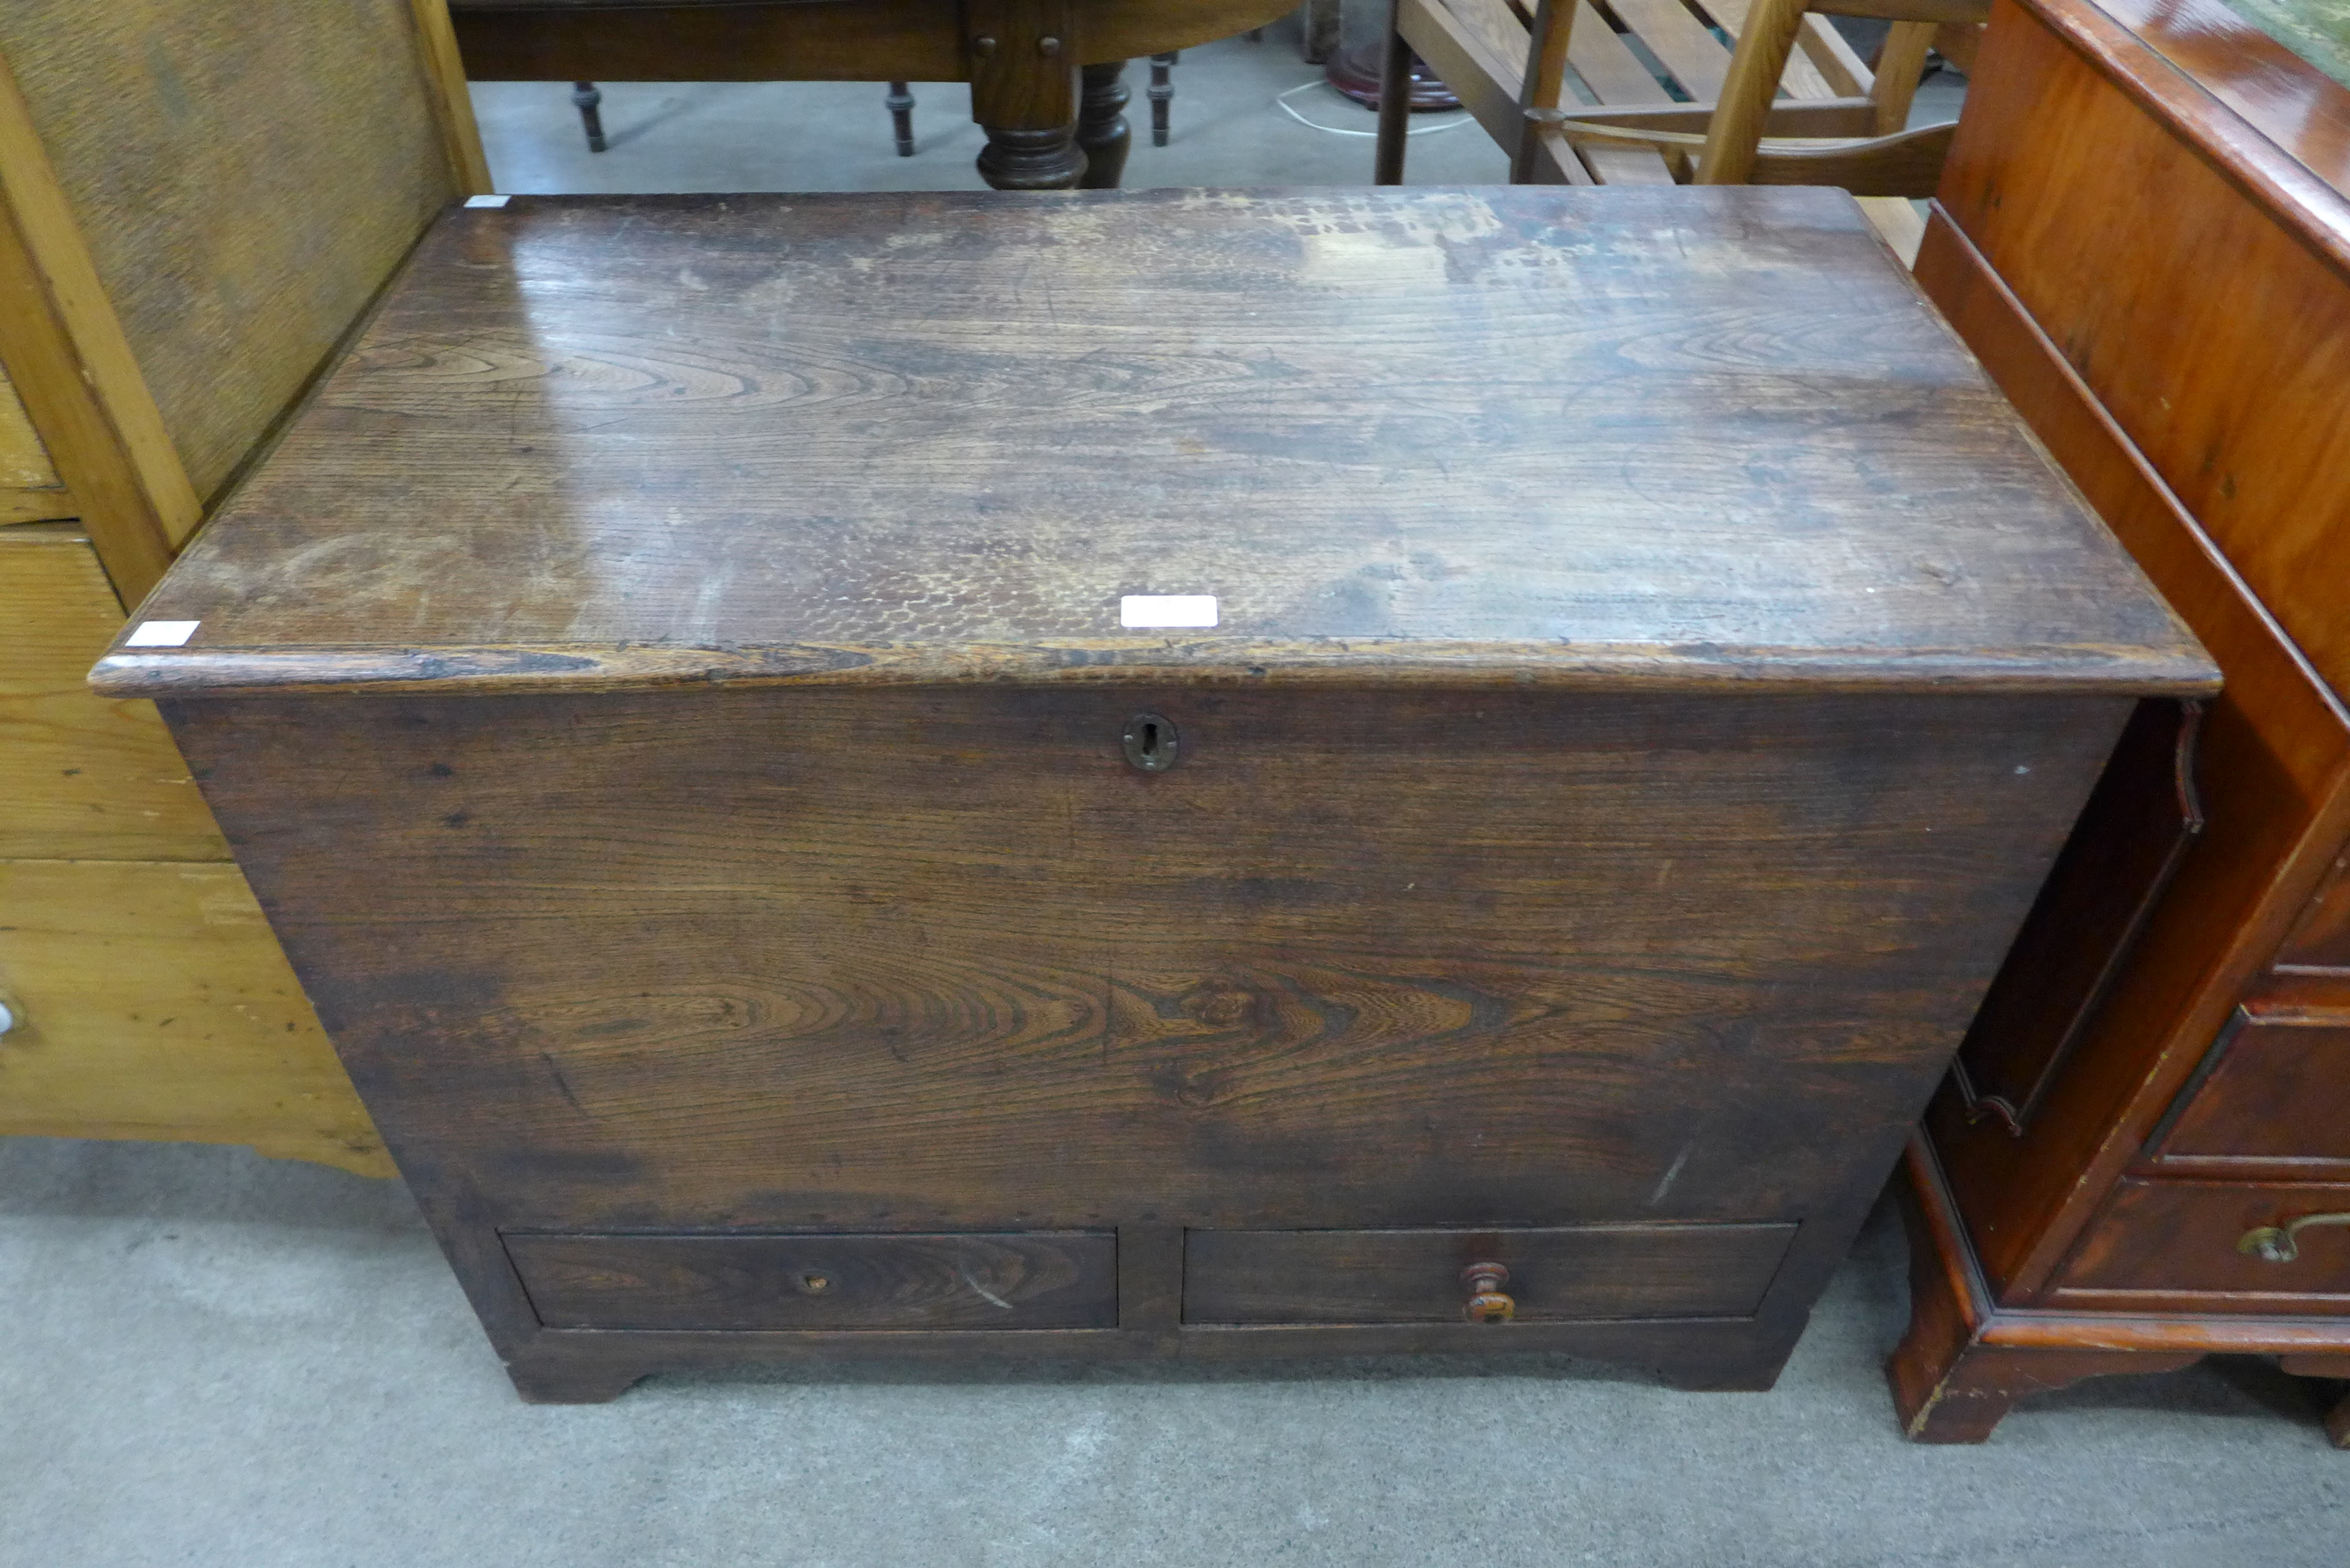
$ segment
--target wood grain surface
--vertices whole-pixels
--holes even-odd
[[[267,1155],[319,1161],[376,1177],[395,1171],[237,867],[226,863],[0,860],[0,988],[9,992],[22,1021],[0,1040],[0,1135],[184,1140],[248,1144]]]
[[[87,662],[119,632],[123,614],[85,532],[71,523],[0,529],[0,858],[226,861],[230,855],[151,702],[99,698],[86,685]]]
[[[2239,1312],[2350,1313],[2350,1227],[2312,1229],[2300,1234],[2298,1257],[2288,1262],[2271,1262],[2239,1251],[2240,1239],[2253,1228],[2279,1226],[2309,1214],[2350,1212],[2350,1185],[2126,1179],[2116,1184],[2107,1202],[2063,1267],[2046,1299],[2054,1305]]]
[[[542,1323],[549,1327],[612,1330],[1014,1330],[1114,1328],[1119,1316],[1115,1232],[1083,1232],[753,1236],[673,1236],[508,1233],[504,1241]]]
[[[14,0],[0,11],[0,52],[12,65],[111,304],[197,493],[211,496],[301,389],[455,186],[429,89],[410,0],[373,0],[324,6],[289,0],[217,5],[196,0],[129,0],[98,8],[68,0]]]
[[[2155,118],[2173,127],[2182,142],[2214,167],[2228,170],[2247,192],[2337,266],[2350,268],[2350,89],[2280,44],[2221,0],[2027,0],[2022,8]]]
[[[462,685],[1231,676],[1250,680],[1376,669],[1385,680],[1835,683],[2204,691],[2210,667],[1838,192],[1508,190],[1474,192],[516,199],[504,210],[454,213],[434,232],[359,344],[146,613],[203,623],[189,649],[110,656],[99,680],[117,692],[411,682]],[[1122,630],[1121,595],[1214,593],[1222,618],[1209,633]]]
[[[90,248],[4,48],[0,48],[0,358],[57,477],[72,493],[71,514],[87,528],[117,592],[134,603],[151,589],[199,518],[198,501],[92,258]]]
[[[1836,1204],[1858,1167],[1887,1168],[2128,710],[2116,699],[1690,697],[981,687],[173,703],[171,717],[296,963],[412,1180],[484,1193],[497,1224],[544,1229],[1096,1227],[1167,1215],[1217,1227],[1805,1218]],[[1185,760],[1155,776],[1125,763],[1120,732],[1142,710],[1181,726]]]
[[[2350,976],[2350,853],[2340,857],[2279,952],[2275,967],[2278,971],[2300,974]]]
[[[1947,213],[1935,213],[1917,275],[2221,665],[2228,686],[2208,712],[2198,758],[2207,826],[2147,922],[2131,960],[2049,1090],[2025,1139],[1991,1122],[1970,1123],[1956,1091],[1938,1098],[1929,1121],[1981,1262],[2005,1309],[2033,1301],[2112,1181],[2128,1166],[2337,859],[2350,822],[2350,711],[2312,665]]]
[[[2247,200],[2243,159],[2214,160],[2202,144],[2236,115],[2141,46],[2101,65],[2023,12],[1988,41],[1940,199],[1952,218],[2335,691],[2350,694],[2350,617],[2342,614],[2342,520],[2350,511],[2350,196],[2333,194],[2336,227],[2312,229],[2309,213],[2282,202]],[[2012,137],[2029,134],[2046,143],[2027,159],[2014,156]],[[2143,89],[2178,88],[2176,102]]]
[[[836,79],[959,81],[972,74],[962,9],[953,0],[452,0],[451,12],[469,77],[478,79],[778,80]],[[1081,0],[1071,63],[1108,62],[1190,48],[1276,20],[1289,9],[1282,0]]]
[[[61,488],[56,472],[17,393],[8,380],[4,369],[0,370],[0,492],[10,493]],[[0,521],[27,520],[0,514]]]
[[[1186,1238],[1184,1319],[1190,1324],[1447,1323],[1461,1321],[1469,1293],[1461,1275],[1469,1262],[1497,1262],[1509,1271],[1501,1287],[1514,1299],[1514,1323],[1544,1320],[1751,1316],[1760,1304],[1796,1231],[1793,1224],[1627,1225],[1539,1229],[1190,1231]]]
[[[2350,1081],[2350,1019],[2324,1012],[2314,1017],[2263,1007],[2241,1013],[2217,1043],[2178,1109],[2149,1146],[2147,1159],[2164,1173],[2350,1180],[2350,1122],[2341,1115],[2341,1085]]]

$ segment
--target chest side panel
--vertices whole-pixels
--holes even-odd
[[[483,1192],[502,1225],[1077,1228],[1133,1218],[1221,1226],[1801,1217],[1866,1160],[1890,1163],[2126,712],[2115,699],[1728,697],[973,688],[774,691],[562,699],[300,699],[172,705],[208,793],[411,1179]],[[1128,763],[1121,738],[1145,711],[1177,727],[1181,760],[1155,775]]]

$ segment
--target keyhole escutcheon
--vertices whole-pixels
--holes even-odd
[[[1162,773],[1174,766],[1179,758],[1180,741],[1176,726],[1162,715],[1145,711],[1128,721],[1122,738],[1122,750],[1129,764],[1145,773]]]

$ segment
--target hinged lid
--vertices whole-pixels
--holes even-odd
[[[100,690],[140,696],[294,688],[583,688],[709,680],[1297,679],[1627,684],[1736,681],[2190,691],[2216,684],[2211,666],[1840,192],[1801,189],[1515,190],[552,198],[450,213],[430,234],[358,341],[99,666]],[[196,622],[181,646],[135,646],[148,622]]]

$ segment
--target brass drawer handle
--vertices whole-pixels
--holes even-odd
[[[2350,1211],[2307,1215],[2292,1220],[2281,1227],[2266,1226],[2249,1231],[2239,1240],[2238,1251],[2274,1262],[2291,1262],[2298,1257],[2297,1233],[2304,1228],[2329,1226],[2350,1226]]]
[[[1497,1262],[1475,1262],[1462,1270],[1461,1279],[1471,1293],[1463,1309],[1463,1315],[1469,1322],[1482,1324],[1505,1323],[1513,1319],[1516,1304],[1513,1297],[1502,1292],[1500,1287],[1508,1282],[1509,1272],[1506,1267]]]

